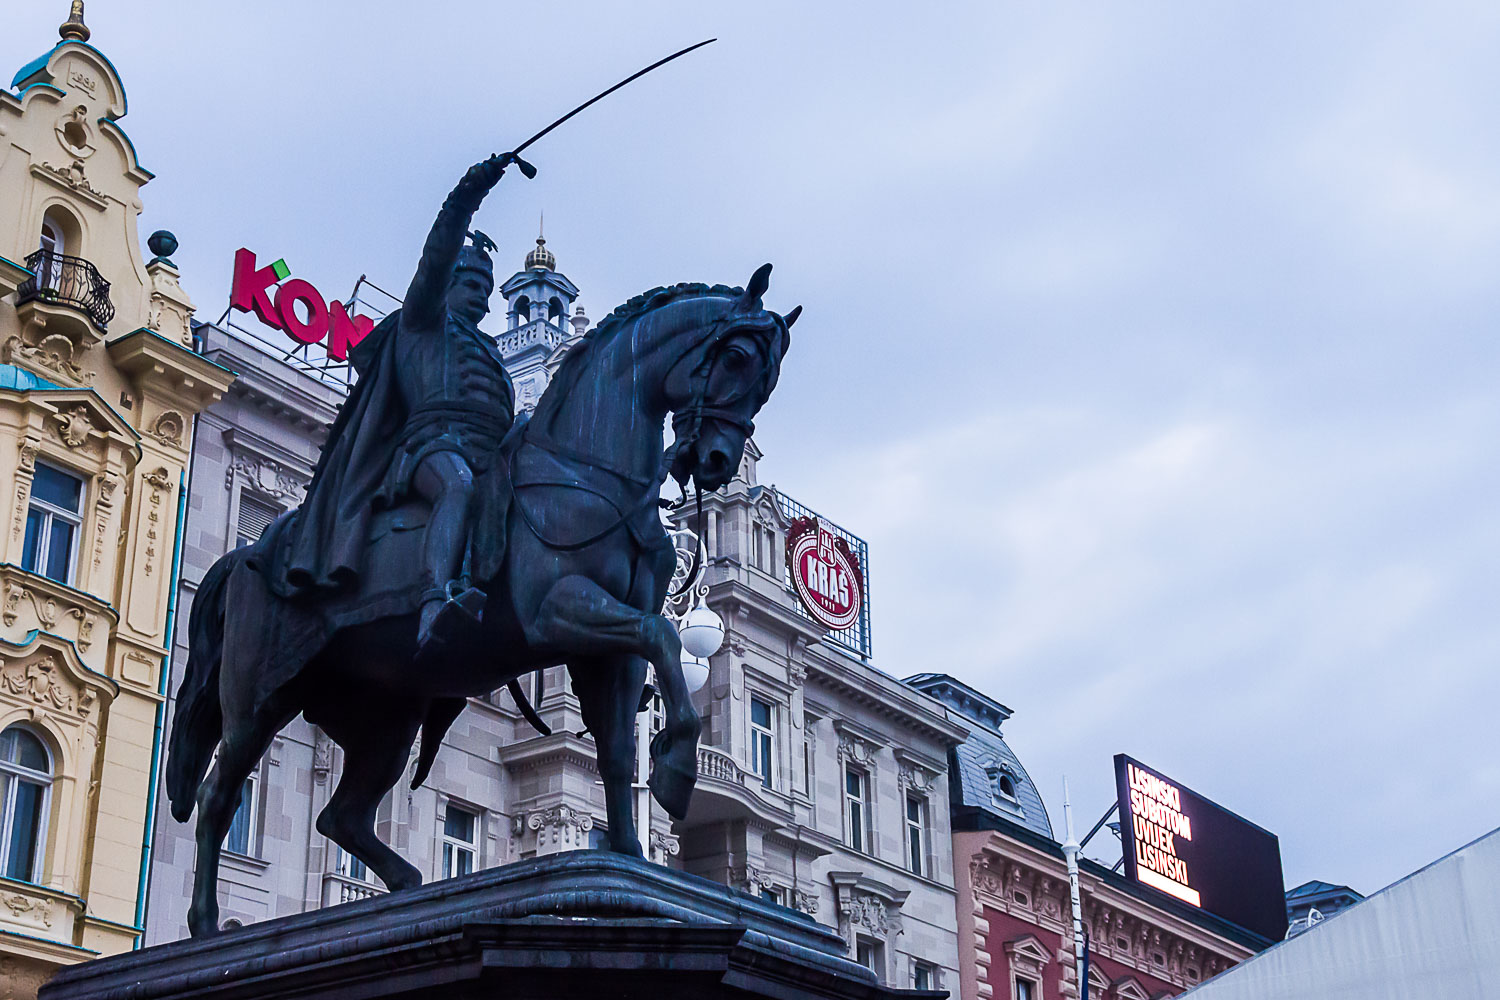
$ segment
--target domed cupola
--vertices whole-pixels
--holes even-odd
[[[526,254],[525,261],[525,270],[556,271],[556,260],[554,254],[546,249],[544,236],[539,235],[536,240],[536,247]]]
[[[572,338],[573,312],[579,292],[569,279],[556,270],[556,257],[546,246],[546,241],[540,226],[535,247],[524,256],[524,268],[502,283],[498,289],[506,301],[507,329],[496,338],[503,361],[514,382],[517,409],[532,410],[550,378],[548,361],[559,347]]]

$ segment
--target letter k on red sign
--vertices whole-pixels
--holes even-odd
[[[235,254],[231,300],[231,306],[241,311],[254,311],[261,321],[274,328],[283,329],[283,322],[266,291],[281,279],[274,263],[256,270],[254,252],[241,247]]]

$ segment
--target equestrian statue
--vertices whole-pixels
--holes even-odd
[[[344,770],[315,827],[397,891],[419,885],[420,873],[374,834],[377,804],[401,777],[420,732],[412,788],[425,781],[443,736],[467,703],[538,669],[566,664],[595,748],[606,799],[609,850],[640,855],[631,799],[635,718],[653,665],[666,721],[651,743],[651,792],[673,817],[685,815],[695,779],[699,719],[684,682],[677,627],[661,614],[677,558],[659,516],[664,482],[711,492],[727,484],[739,466],[754,417],[773,391],[800,306],[783,316],[762,306],[771,266],[758,268],[745,288],[687,283],[652,289],[618,307],[570,350],[530,419],[514,419],[512,388],[493,341],[477,329],[494,286],[492,265],[482,246],[464,245],[474,214],[509,165],[536,172],[514,153],[493,156],[469,169],[442,205],[401,308],[387,317],[350,353],[359,378],[333,425],[302,506],[279,517],[257,541],[220,557],[204,577],[191,609],[188,662],[176,700],[165,776],[173,816],[185,823],[197,809],[197,862],[188,926],[195,937],[218,931],[217,875],[220,850],[246,779],[277,733],[300,713],[344,749]]]

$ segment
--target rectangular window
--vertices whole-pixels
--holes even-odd
[[[21,567],[65,584],[71,584],[78,537],[80,532],[83,483],[81,479],[37,461],[35,468],[27,517]]]
[[[779,888],[773,887],[762,887],[760,891],[760,896],[763,900],[780,905],[784,905],[782,892]]]
[[[478,815],[451,804],[446,807],[442,841],[443,867],[443,879],[469,874],[475,870],[478,853]]]
[[[339,850],[337,870],[339,874],[354,880],[374,884],[376,880],[373,874],[362,861],[340,848]]]
[[[907,857],[909,870],[918,875],[927,876],[928,808],[926,800],[917,796],[909,795],[906,801]]]
[[[853,849],[865,853],[872,853],[869,800],[868,774],[851,766],[845,766],[845,812],[847,845]]]
[[[280,514],[280,509],[269,503],[241,492],[239,504],[236,545],[240,547],[254,543]]]
[[[243,856],[252,856],[258,817],[258,798],[256,794],[256,778],[253,773],[242,786],[238,805],[224,842],[224,849]]]
[[[1037,985],[1034,981],[1017,978],[1015,981],[1015,1000],[1039,1000],[1040,994],[1038,990]]]
[[[920,990],[930,990],[938,988],[937,967],[921,962],[914,962],[913,967],[913,988]]]
[[[856,940],[856,961],[861,965],[873,971],[880,981],[884,982],[885,975],[883,955],[883,946],[880,942],[860,936]]]
[[[776,733],[775,724],[775,709],[770,703],[753,696],[750,701],[751,771],[760,777],[762,786],[773,789],[775,782]]]

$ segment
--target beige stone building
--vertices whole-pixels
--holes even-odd
[[[165,642],[174,605],[177,541],[194,416],[228,389],[233,375],[194,352],[190,304],[168,255],[176,245],[167,235],[152,240],[159,256],[147,262],[137,227],[141,187],[151,179],[120,123],[128,106],[122,81],[109,60],[89,43],[81,2],[75,2],[58,44],[21,68],[0,96],[0,493],[5,499],[0,535],[0,996],[29,997],[58,966],[133,948],[141,934],[147,851],[164,702]]]

